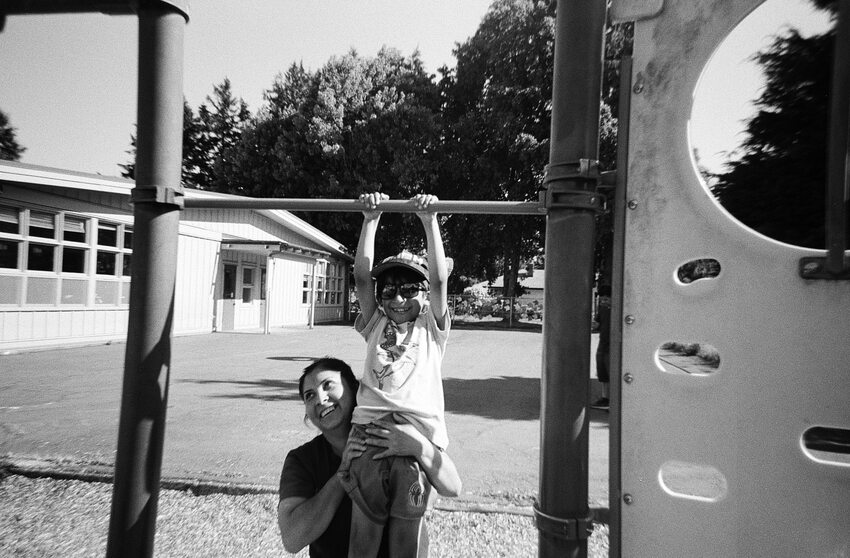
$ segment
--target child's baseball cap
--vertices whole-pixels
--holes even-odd
[[[428,281],[428,271],[427,260],[406,250],[402,250],[399,254],[385,258],[381,262],[374,266],[371,272],[372,277],[376,279],[382,274],[393,268],[402,268],[413,271],[420,276],[424,281]]]

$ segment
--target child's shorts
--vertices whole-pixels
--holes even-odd
[[[404,519],[419,519],[424,515],[432,486],[416,460],[410,457],[394,456],[374,461],[373,456],[383,451],[383,447],[367,446],[367,450],[360,456],[352,460],[348,472],[339,474],[342,484],[352,501],[375,523],[384,524],[389,517]],[[367,438],[366,429],[374,425],[354,424],[352,428],[352,435],[362,440]]]

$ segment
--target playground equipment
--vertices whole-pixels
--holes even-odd
[[[848,302],[850,295],[844,219],[848,197],[847,138],[850,2],[842,0],[833,81],[827,252],[784,245],[745,228],[721,208],[700,182],[687,137],[692,98],[701,71],[717,46],[740,21],[761,4],[760,0],[664,2],[615,3],[616,18],[635,21],[632,79],[628,121],[628,164],[618,166],[624,186],[617,191],[618,228],[612,320],[612,377],[613,407],[620,410],[612,423],[611,486],[611,539],[613,556],[839,556],[848,552],[850,465],[846,457],[850,433],[847,374],[850,358]],[[709,343],[720,352],[720,368],[699,373],[685,373],[661,361],[660,348],[668,341]],[[719,266],[718,276],[686,283],[677,278],[677,269],[693,260],[714,260]],[[817,432],[826,433],[831,442],[819,445]]]
[[[614,18],[636,22],[634,61],[624,64],[617,183],[612,327],[611,556],[835,556],[847,553],[846,517],[850,517],[850,465],[839,458],[850,431],[845,375],[850,357],[850,316],[838,302],[850,300],[850,273],[846,255],[847,153],[850,0],[842,0],[834,83],[828,217],[829,240],[827,253],[782,245],[751,232],[726,215],[698,182],[686,135],[692,90],[711,51],[761,0],[622,0],[614,3]],[[585,556],[591,519],[587,503],[587,413],[594,216],[600,205],[596,166],[604,0],[562,0],[558,6],[550,163],[538,203],[439,201],[436,211],[462,213],[546,214],[547,254],[542,381],[540,495],[535,511],[541,556]],[[177,225],[181,205],[182,43],[187,1],[5,0],[0,9],[0,29],[7,14],[94,11],[139,15],[139,95],[136,182],[134,190],[134,270],[108,556],[152,556],[170,370],[170,324],[177,252]],[[668,341],[709,342],[720,351],[722,365],[713,373],[685,374],[662,364],[658,351]],[[360,211],[350,200],[251,200],[252,207],[329,211]],[[720,264],[717,277],[686,283],[676,278],[678,267],[703,258]],[[387,202],[387,211],[409,211],[405,202]],[[196,201],[186,207],[213,207],[211,201]]]

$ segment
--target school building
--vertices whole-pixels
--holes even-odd
[[[81,173],[0,160],[0,351],[126,339],[133,249],[132,180]],[[273,327],[302,326],[344,320],[348,311],[348,268],[353,259],[336,240],[285,210],[187,209],[181,212],[173,328],[175,335],[241,330],[267,332]],[[240,197],[186,189],[185,198],[217,197]]]

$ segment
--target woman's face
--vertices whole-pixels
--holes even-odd
[[[303,387],[303,398],[305,405],[307,418],[318,428],[324,432],[341,426],[346,429],[350,428],[351,417],[354,407],[355,395],[342,378],[341,373],[335,370],[320,369],[312,372],[304,378]]]

